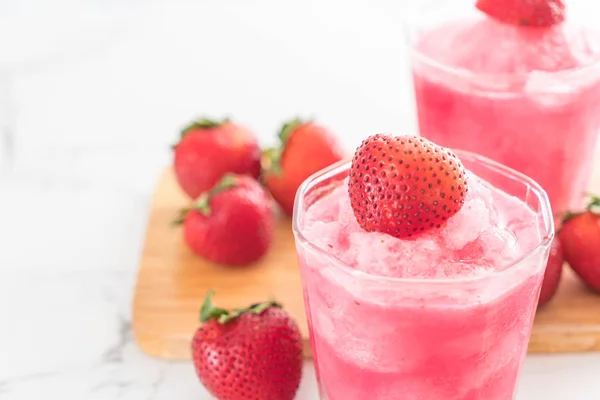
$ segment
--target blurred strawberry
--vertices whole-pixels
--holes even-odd
[[[564,257],[570,266],[575,272],[588,286],[596,291],[600,292],[600,215],[594,210],[600,207],[600,198],[592,196],[591,202],[585,211],[578,213],[570,213],[565,218],[559,236],[562,245]]]
[[[271,193],[286,214],[292,215],[296,191],[303,181],[316,172],[339,161],[344,158],[344,153],[341,145],[336,136],[324,126],[311,121],[303,121],[296,119],[284,124],[278,136],[280,143],[278,147],[269,149],[264,152],[263,163],[264,169],[264,182]]]
[[[255,135],[249,130],[226,119],[221,121],[206,119],[199,119],[191,124],[182,131],[180,142],[174,146],[174,167],[177,180],[184,192],[190,197],[194,199],[211,188],[228,172],[239,174],[246,174],[255,178],[259,177],[261,168],[260,163],[261,152]]]
[[[542,27],[546,27],[558,24],[564,21],[565,17],[565,5],[563,0],[478,0],[476,4],[477,8],[494,18],[504,23],[521,26]]]
[[[302,374],[302,339],[297,325],[277,302],[267,302],[255,304],[246,309],[226,310],[215,307],[210,300],[213,293],[209,293],[201,310],[201,320],[203,324],[197,331],[192,341],[192,357],[198,377],[211,394],[219,400],[290,400],[294,399]]]
[[[198,255],[214,262],[230,265],[243,265],[251,263],[261,258],[268,250],[272,241],[274,229],[274,217],[272,209],[272,199],[259,182],[248,176],[227,174],[215,186],[200,196],[192,207],[182,210],[178,223],[182,223],[185,241],[191,250]]]
[[[551,246],[550,253],[544,276],[539,299],[538,308],[543,306],[549,302],[556,294],[562,276],[563,264],[564,260],[560,240],[556,237],[553,241]]]

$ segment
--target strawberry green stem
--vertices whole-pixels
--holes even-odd
[[[216,320],[220,323],[225,324],[237,318],[243,314],[251,312],[260,315],[266,310],[271,307],[281,308],[280,304],[274,301],[263,302],[254,304],[247,308],[239,309],[227,310],[219,308],[213,305],[212,301],[212,297],[215,291],[211,290],[208,293],[201,309],[200,318],[201,322],[204,323],[211,320]]]
[[[181,139],[188,133],[193,130],[213,129],[218,127],[230,121],[228,117],[218,120],[207,118],[201,118],[197,119],[184,128],[181,132]]]
[[[295,118],[295,119],[288,121],[284,123],[278,134],[278,137],[283,148],[286,145],[288,140],[294,131],[301,125],[309,121],[304,121],[299,118]]]
[[[291,136],[296,129],[303,124],[310,122],[310,120],[303,120],[299,118],[296,118],[284,123],[277,135],[279,142],[276,146],[264,150],[262,154],[262,160],[263,174],[271,174],[279,176],[283,175],[281,164],[281,160],[288,141]]]
[[[264,150],[262,154],[262,162],[263,174],[266,173],[281,176],[283,173],[281,166],[282,147],[273,147]]]
[[[228,173],[223,176],[219,182],[208,191],[201,194],[191,207],[181,209],[177,218],[171,223],[174,225],[179,225],[183,223],[189,211],[194,210],[198,211],[207,217],[211,213],[210,204],[213,197],[222,192],[228,190],[237,186],[237,178],[236,174]]]
[[[186,217],[188,212],[189,212],[190,208],[184,208],[180,210],[179,211],[178,215],[171,223],[172,226],[178,226],[184,223]]]
[[[586,209],[590,211],[595,208],[598,207],[600,207],[600,197],[590,193],[589,192],[586,196],[590,198],[590,202],[586,208]]]
[[[206,216],[210,215],[211,211],[210,206],[210,202],[214,196],[224,191],[231,189],[237,185],[236,175],[229,173],[224,175],[222,179],[214,186],[209,191],[205,192],[197,199],[196,203],[193,208],[194,209],[199,211]]]
[[[218,319],[224,315],[228,315],[228,311],[214,306],[212,302],[212,296],[214,295],[214,291],[212,290],[208,292],[201,309],[200,318],[201,322],[203,323],[212,319]]]
[[[194,130],[213,129],[218,127],[230,121],[231,120],[227,117],[220,120],[216,120],[207,118],[199,118],[194,121],[185,127],[180,133],[180,141],[184,137],[190,132]],[[174,144],[170,148],[175,149],[179,143]]]

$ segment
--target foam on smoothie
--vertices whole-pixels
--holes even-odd
[[[439,229],[430,230],[408,240],[398,239],[384,233],[364,231],[357,222],[350,204],[346,180],[308,208],[304,218],[302,231],[306,238],[322,249],[332,254],[352,268],[374,275],[393,277],[438,279],[480,276],[504,269],[539,242],[539,237],[523,237],[522,232],[531,232],[531,224],[537,223],[535,213],[520,200],[492,187],[468,171],[467,176],[469,189],[464,206]]]

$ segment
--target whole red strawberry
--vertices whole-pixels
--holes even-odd
[[[249,175],[255,178],[259,177],[261,169],[260,161],[261,153],[256,137],[250,130],[228,120],[218,121],[206,119],[199,119],[191,124],[182,131],[180,142],[174,146],[174,167],[177,180],[180,186],[189,197],[194,199],[214,186],[226,172]]]
[[[545,305],[555,296],[562,276],[563,264],[564,261],[563,256],[562,247],[559,239],[555,238],[552,243],[550,253],[545,272],[539,298],[538,307],[541,307]]]
[[[567,215],[560,230],[559,237],[562,245],[564,257],[572,269],[586,282],[588,286],[596,291],[600,292],[600,215],[593,210],[600,206],[600,198],[596,197],[592,197],[592,201],[588,207],[584,212]]]
[[[303,181],[320,170],[339,161],[344,158],[344,152],[341,145],[335,135],[325,127],[314,122],[304,122],[297,119],[284,124],[279,134],[280,146],[266,151],[264,159],[265,168],[264,179],[266,186],[286,214],[292,215],[296,191]]]
[[[274,220],[271,197],[259,183],[249,176],[241,175],[226,174],[219,183],[198,198],[192,207],[182,210],[178,223],[182,223],[185,241],[191,250],[203,257],[214,262],[231,265],[243,265],[251,263],[262,257],[267,251],[271,244],[274,230]]]
[[[288,314],[282,310],[280,305],[274,302],[267,302],[253,305],[246,309],[236,310],[232,312],[214,307],[211,302],[211,293],[209,293],[201,310],[201,320],[203,324],[197,331],[192,342],[192,355],[197,374],[203,384],[213,396],[220,400],[293,400],[301,380],[303,359],[302,350],[302,340],[298,327]]]
[[[537,27],[546,27],[558,24],[564,21],[565,17],[565,6],[562,0],[478,0],[476,4],[477,8],[494,18],[502,22],[513,25]]]
[[[352,208],[358,222],[362,228],[369,232],[376,231],[389,234],[398,238],[405,238],[432,228],[438,228],[462,208],[467,190],[467,183],[464,168],[461,162],[452,151],[437,145],[424,138],[415,136],[391,136],[376,134],[365,139],[355,152],[350,169],[349,194]]]

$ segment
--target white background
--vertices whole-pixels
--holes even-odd
[[[236,0],[162,4],[142,2],[86,2],[108,12],[76,13],[70,2],[62,1],[63,9],[22,23],[0,18],[0,75],[12,81],[17,142],[12,165],[3,160],[0,187],[0,400],[53,398],[71,399],[182,400],[210,399],[196,379],[190,363],[155,360],[140,353],[131,340],[129,320],[131,299],[152,191],[158,174],[170,161],[169,147],[183,123],[200,114],[219,116],[227,114],[254,128],[263,145],[270,144],[281,121],[296,116],[316,117],[340,134],[349,150],[356,146],[361,138],[376,131],[415,132],[414,109],[400,22],[406,2],[387,0],[341,2],[327,1],[251,1]],[[527,356],[517,399],[597,400],[600,396],[600,354]],[[308,362],[298,399],[317,399],[312,365]],[[43,55],[44,62],[29,62],[34,55]],[[0,13],[10,8],[0,0]]]

